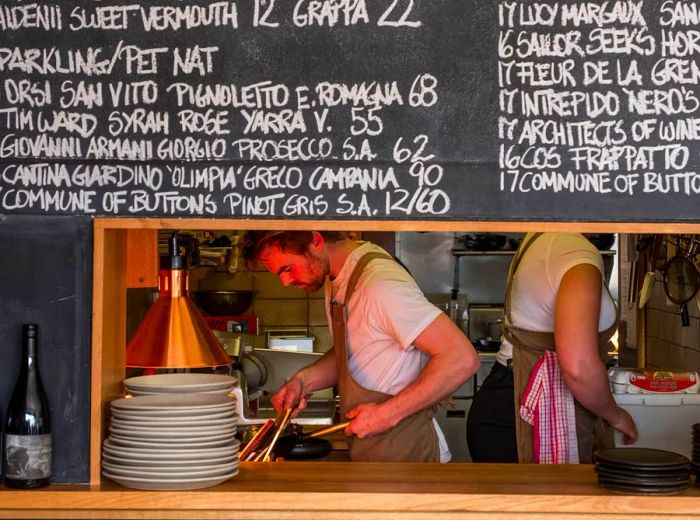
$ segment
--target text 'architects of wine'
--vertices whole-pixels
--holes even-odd
[[[672,214],[675,201],[698,207],[700,200],[699,146],[700,127],[700,3],[687,0],[628,0],[624,1],[499,2],[499,136],[500,191],[522,197],[538,197],[543,193],[592,195],[621,204],[638,204],[641,215],[645,205],[660,216]],[[663,204],[651,209],[650,202]]]
[[[453,207],[438,147],[450,142],[442,115],[447,109],[442,61],[454,59],[460,37],[442,34],[451,17],[437,14],[439,6],[408,0],[256,0],[215,2],[163,0],[151,2],[86,1],[66,2],[6,0],[0,7],[0,29],[4,35],[0,48],[0,212],[107,215],[336,218],[445,218]]]

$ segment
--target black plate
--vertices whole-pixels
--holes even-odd
[[[673,469],[686,466],[690,461],[682,455],[672,452],[646,448],[613,448],[596,452],[594,456],[595,460],[603,464],[610,464],[624,466],[629,468],[668,469]]]
[[[686,485],[690,483],[690,475],[689,473],[683,477],[678,477],[670,478],[662,477],[650,478],[646,477],[622,476],[615,475],[599,472],[599,482],[628,485],[637,485],[646,487],[653,486],[664,487]]]
[[[619,464],[599,462],[598,461],[597,466],[603,469],[608,470],[622,472],[629,474],[639,473],[640,474],[650,474],[654,475],[671,473],[683,471],[687,471],[691,468],[689,463],[681,464],[675,466],[665,467],[650,467],[634,466],[626,464]]]
[[[668,480],[677,479],[683,480],[689,478],[690,472],[689,468],[677,471],[641,471],[637,470],[629,471],[622,471],[615,469],[600,467],[596,467],[596,472],[600,475],[604,475],[613,477],[643,479],[664,479]]]
[[[618,484],[612,484],[600,482],[601,485],[612,490],[622,491],[627,493],[636,494],[642,493],[659,494],[674,494],[685,489],[688,485],[683,485],[675,487],[663,487],[641,486]]]

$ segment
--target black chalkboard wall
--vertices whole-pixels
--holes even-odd
[[[696,221],[700,215],[699,89],[697,0],[573,1],[550,2],[475,0],[275,0],[199,1],[155,0],[138,4],[113,0],[58,2],[7,0],[0,7],[0,132],[0,213],[272,218],[473,220]]]
[[[90,383],[90,331],[92,243],[90,219],[85,217],[9,216],[0,219],[0,398],[0,410],[4,416],[19,370],[21,351],[21,323],[39,323],[39,365],[51,412],[53,443],[53,482],[87,482],[89,478]]]

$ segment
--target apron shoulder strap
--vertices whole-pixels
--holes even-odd
[[[358,261],[352,273],[347,286],[344,300],[346,305],[347,305],[351,297],[355,290],[360,277],[366,266],[369,262],[375,259],[383,259],[394,260],[391,256],[387,254],[376,252],[370,252],[363,255]]]
[[[543,233],[539,232],[525,237],[517,250],[509,268],[504,305],[504,318],[508,323],[512,323],[510,312],[511,291],[516,272],[526,252],[529,248]]]

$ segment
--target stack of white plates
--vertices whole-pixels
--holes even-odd
[[[109,437],[103,442],[102,463],[103,475],[126,487],[141,489],[195,489],[213,486],[225,481],[237,474],[239,442],[236,438],[235,400],[225,395],[193,393],[189,394],[170,393],[119,399],[111,402],[112,417]]]
[[[124,386],[131,395],[138,396],[168,393],[198,393],[227,394],[231,392],[238,378],[226,375],[193,373],[182,373],[180,374],[161,374],[128,378],[124,380]]]

